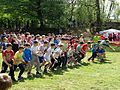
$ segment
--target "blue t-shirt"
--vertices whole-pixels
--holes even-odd
[[[93,54],[94,52],[98,52],[99,46],[99,44],[95,43],[94,45],[93,43],[92,50]]]
[[[33,60],[32,59],[32,53],[31,49],[24,49],[23,54],[23,59],[28,62],[29,61]]]

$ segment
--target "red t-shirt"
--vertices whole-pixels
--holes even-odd
[[[82,45],[80,51],[81,53],[86,54],[87,47],[88,47],[87,43],[86,43]]]
[[[71,45],[69,41],[68,43],[68,47],[69,49]]]
[[[104,40],[105,38],[105,36],[101,35],[100,38],[100,40]]]
[[[73,46],[76,51],[76,49],[78,44],[76,43],[74,43]]]
[[[2,54],[3,58],[4,56],[7,62],[13,61],[12,60],[14,56],[14,51],[13,50],[7,51],[9,50],[4,50]]]

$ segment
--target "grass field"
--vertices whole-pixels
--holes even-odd
[[[59,70],[55,72],[51,73],[51,75],[45,75],[41,78],[35,78],[27,79],[26,76],[26,71],[24,74],[25,80],[21,82],[15,83],[11,89],[12,90],[120,90],[120,53],[111,52],[109,53],[108,51],[107,56],[107,61],[104,63],[100,63],[96,60],[94,64],[92,63],[89,64],[83,63],[84,64],[80,66],[76,66],[68,68],[68,70]],[[89,54],[88,52],[86,57],[90,56],[90,52]],[[87,59],[85,57],[84,61],[85,63]],[[33,74],[35,71],[36,70],[33,70]],[[19,72],[16,72],[16,76],[18,73]]]

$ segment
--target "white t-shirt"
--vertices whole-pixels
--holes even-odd
[[[38,52],[38,46],[33,46],[35,45],[31,46],[31,49],[33,53],[37,54]]]
[[[52,53],[52,50],[50,46],[46,51],[44,55],[45,58],[50,59],[50,57]]]
[[[45,47],[43,46],[39,46],[39,51],[38,56],[42,57],[44,53]]]
[[[54,52],[55,58],[58,58],[62,53],[62,49],[61,51],[60,47],[59,47],[55,49]]]
[[[68,56],[73,56],[73,54],[75,51],[75,50],[70,48],[68,52]]]

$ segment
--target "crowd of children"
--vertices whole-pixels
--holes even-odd
[[[68,65],[72,65],[81,64],[81,60],[86,56],[86,50],[92,48],[92,55],[88,60],[89,62],[92,58],[92,62],[94,62],[94,60],[97,56],[99,60],[103,62],[105,57],[105,48],[103,47],[109,47],[114,50],[109,44],[109,42],[107,39],[107,38],[101,41],[99,40],[95,43],[91,41],[87,41],[84,39],[84,35],[81,34],[80,37],[74,37],[71,35],[66,35],[68,34],[63,35],[59,35],[49,34],[45,36],[46,35],[35,35],[31,34],[28,32],[24,33],[26,34],[17,34],[13,33],[9,34],[5,34],[1,36],[1,48],[3,61],[2,62],[2,68],[1,73],[5,73],[8,67],[10,68],[10,70],[9,75],[10,75],[12,80],[15,81],[16,81],[14,73],[17,67],[19,67],[20,71],[18,76],[18,80],[19,80],[23,79],[22,74],[25,72],[26,66],[28,70],[27,73],[28,76],[32,76],[32,71],[33,65],[35,66],[37,75],[41,74],[42,72],[47,73],[51,70],[52,71],[57,70],[57,68],[63,68],[63,69],[67,68]]]

